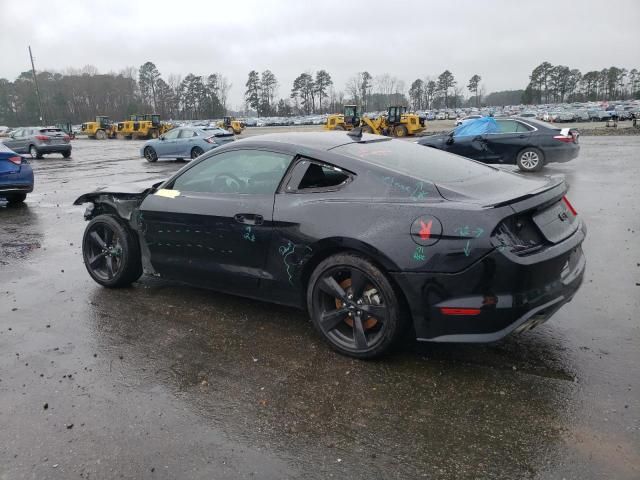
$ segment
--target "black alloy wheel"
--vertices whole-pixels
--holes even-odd
[[[191,151],[191,159],[195,159],[204,153],[203,149],[199,147],[195,146]]]
[[[358,358],[372,358],[386,353],[396,342],[403,330],[404,322],[396,292],[384,274],[375,266],[363,257],[353,254],[339,254],[328,258],[319,264],[310,279],[308,293],[308,303],[314,325],[330,345],[341,353]]]
[[[99,215],[90,221],[85,230],[82,251],[85,265],[89,273],[96,282],[107,287],[120,287],[129,285],[140,277],[142,273],[140,250],[137,241],[132,232],[127,230],[113,215]]]
[[[155,163],[158,159],[156,151],[152,147],[148,146],[144,149],[144,156],[147,161],[151,163]]]

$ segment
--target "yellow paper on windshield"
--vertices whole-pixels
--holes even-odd
[[[161,189],[155,193],[155,195],[168,198],[174,198],[180,195],[180,191],[177,190]]]

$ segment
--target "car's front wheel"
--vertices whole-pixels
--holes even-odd
[[[140,248],[134,233],[125,227],[112,215],[104,214],[96,217],[90,221],[85,230],[82,247],[84,262],[88,272],[95,281],[103,286],[112,288],[128,286],[139,278],[142,272]]]
[[[151,147],[149,146],[144,149],[144,156],[147,161],[151,163],[156,162],[158,159],[156,151]]]
[[[530,147],[532,148],[526,148],[518,153],[516,161],[519,168],[523,171],[530,172],[537,171],[541,170],[544,165],[544,158],[542,153],[539,149]]]
[[[193,147],[191,151],[191,159],[194,159],[198,157],[204,153],[203,149],[199,147]]]
[[[310,278],[307,291],[307,303],[313,324],[331,347],[343,354],[362,359],[373,358],[388,352],[400,338],[404,329],[405,322],[398,294],[382,271],[365,258],[357,254],[343,253],[331,256],[321,262],[315,269]]]

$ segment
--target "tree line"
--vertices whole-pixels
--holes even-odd
[[[634,98],[640,98],[640,73],[637,68],[629,69],[613,66],[599,70],[589,71],[583,74],[577,69],[562,65],[553,65],[546,61],[534,68],[529,77],[529,83],[523,93],[522,102],[527,104],[538,103],[557,103],[581,101],[616,100]]]
[[[301,72],[294,80],[291,89],[283,96],[279,95],[280,82],[271,70],[249,72],[244,88],[245,115],[272,116],[306,115],[341,111],[344,104],[359,104],[364,111],[381,111],[392,105],[402,105],[418,110],[489,105],[551,103],[640,98],[640,74],[636,68],[611,67],[584,73],[566,66],[543,62],[532,70],[526,89],[485,94],[481,75],[475,74],[461,84],[448,68],[438,76],[415,79],[407,89],[403,80],[387,73],[374,76],[366,70],[349,77],[343,89],[336,89],[331,74],[325,70]],[[23,72],[13,82],[0,78],[0,124],[12,125],[65,122],[80,123],[100,114],[119,120],[135,113],[159,112],[163,118],[184,119],[219,118],[228,112],[228,96],[232,85],[224,75],[215,72],[202,77],[194,74],[162,76],[154,63],[149,61],[137,68],[129,67],[117,73],[100,74],[94,66],[55,72],[41,71],[36,76],[42,100],[43,120],[34,90],[33,72]]]
[[[34,92],[34,79],[31,71],[22,72],[14,82],[0,78],[0,124],[9,126],[64,122],[78,123],[92,119],[97,115],[106,115],[117,121],[137,113],[158,113],[164,118],[196,119],[203,118],[218,118],[224,116],[227,110],[228,96],[231,85],[225,76],[219,73],[213,73],[207,76],[199,76],[189,73],[183,78],[178,75],[169,75],[165,81],[153,62],[146,62],[138,68],[129,67],[118,73],[100,74],[94,66],[88,65],[79,70],[68,69],[61,73],[44,71],[37,73],[36,78],[42,101],[42,120],[37,98]]]

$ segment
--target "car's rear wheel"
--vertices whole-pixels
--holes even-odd
[[[64,151],[66,152],[62,152],[63,159],[64,158],[70,158],[71,154],[71,151]]]
[[[112,288],[128,286],[139,278],[142,272],[140,248],[134,233],[125,227],[112,215],[104,214],[96,217],[90,221],[85,230],[82,247],[84,262],[88,272],[95,281],[103,286]]]
[[[15,204],[24,202],[28,194],[24,193],[15,193],[13,194],[8,194],[6,197],[7,202],[10,204]]]
[[[35,145],[31,145],[29,148],[29,152],[31,157],[34,159],[41,159],[42,157],[42,152],[41,154]]]
[[[157,154],[155,150],[153,147],[147,146],[144,150],[144,156],[147,161],[151,163],[156,162],[158,159]]]
[[[191,159],[194,159],[198,157],[204,153],[204,152],[202,148],[195,146],[197,147],[193,147],[191,151]]]
[[[537,171],[541,170],[544,165],[544,158],[542,152],[536,148],[530,147],[524,149],[518,153],[517,160],[517,164],[520,169],[524,171],[529,172]]]
[[[344,253],[334,255],[322,261],[316,268],[310,278],[307,291],[307,304],[314,325],[331,347],[343,354],[362,359],[377,357],[389,351],[401,336],[405,323],[399,298],[395,290],[383,272],[364,257],[354,254]]]

